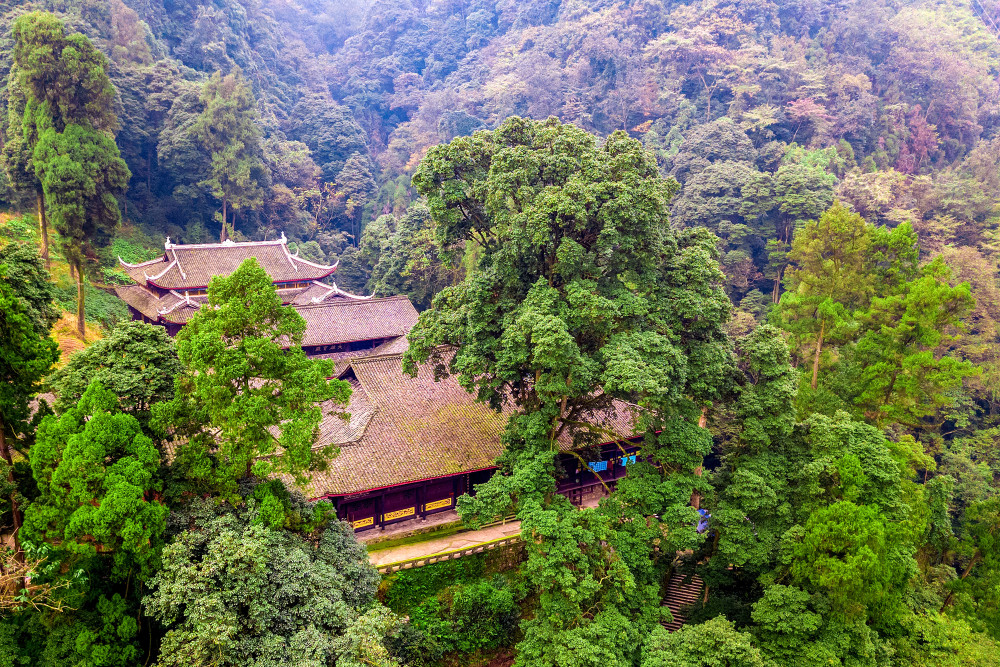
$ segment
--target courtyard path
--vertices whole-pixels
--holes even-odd
[[[473,531],[465,531],[438,538],[432,538],[422,542],[397,546],[371,552],[369,555],[371,563],[377,567],[393,563],[415,559],[470,547],[479,544],[520,534],[520,521],[510,521],[505,524],[496,525]]]

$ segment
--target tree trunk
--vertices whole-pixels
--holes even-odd
[[[783,272],[783,268],[779,269],[776,277],[774,283],[772,295],[772,303],[776,305],[779,301],[779,288]]]
[[[78,295],[77,296],[77,326],[81,339],[85,340],[86,333],[85,326],[85,297],[84,278],[82,268],[82,262],[75,260],[75,265]]]
[[[821,353],[825,329],[825,320],[821,320],[821,328],[817,340],[814,359],[813,370],[811,385],[812,389],[815,390],[818,384],[818,373]]]
[[[44,197],[43,192],[38,192],[36,197],[37,211],[40,226],[41,246],[41,256],[45,263],[46,269],[50,271],[51,267],[49,254],[48,231],[47,219],[45,210]]]
[[[222,226],[220,234],[220,243],[226,240],[227,209],[227,199],[225,198],[223,199],[222,222]]]
[[[981,552],[977,551],[971,559],[959,580],[964,581],[971,572],[973,568],[977,563],[981,556]],[[942,605],[940,612],[943,612],[952,602],[954,595],[954,590],[951,590]]]
[[[19,563],[24,563],[24,555],[20,546],[19,533],[22,523],[22,513],[18,503],[16,490],[11,492],[10,498],[14,529],[13,535],[14,543],[15,558]],[[15,482],[13,471],[13,462],[11,453],[6,440],[5,427],[2,416],[0,414],[0,457],[9,465],[8,476],[8,480],[13,486]]]
[[[690,504],[695,510],[700,509],[700,503],[701,495],[696,491],[692,491],[690,500]],[[703,407],[698,424],[699,428],[707,428],[707,407]],[[702,476],[703,472],[703,465],[698,465],[693,473],[698,476]]]

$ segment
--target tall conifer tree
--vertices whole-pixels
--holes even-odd
[[[61,236],[67,260],[75,270],[78,290],[77,324],[81,337],[85,334],[85,314],[83,258],[111,232],[120,219],[117,197],[125,192],[130,175],[111,134],[119,127],[112,105],[115,92],[108,76],[109,62],[84,35],[67,33],[63,24],[54,14],[34,12],[19,17],[13,24],[12,33],[14,40],[12,77],[25,99],[21,126],[26,146],[31,148],[31,163],[54,226]],[[40,217],[44,221],[45,211],[40,208]]]
[[[0,456],[5,474],[14,530],[15,552],[21,557],[19,534],[22,523],[21,499],[14,473],[14,456],[19,447],[18,443],[25,432],[29,431],[30,401],[38,390],[40,381],[58,358],[59,352],[55,342],[48,335],[55,313],[51,305],[53,288],[36,254],[8,246],[0,251]]]
[[[240,69],[236,69],[224,77],[217,71],[205,85],[201,99],[205,107],[194,128],[195,135],[212,157],[209,177],[201,184],[210,188],[212,195],[222,201],[220,242],[227,238],[228,214],[231,208],[235,225],[235,211],[259,205],[264,201],[262,184],[266,178],[256,104],[253,94]]]

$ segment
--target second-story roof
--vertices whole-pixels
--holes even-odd
[[[302,345],[306,347],[336,343],[345,343],[405,336],[418,320],[418,313],[405,295],[385,298],[364,300],[342,297],[329,299],[322,302],[306,305],[294,305],[295,309],[306,321],[307,326]]]
[[[357,356],[340,374],[351,383],[354,391],[346,409],[331,402],[323,406],[324,419],[320,425],[317,447],[337,445],[341,451],[323,472],[315,473],[303,490],[310,497],[345,495],[437,477],[494,467],[503,449],[501,437],[511,411],[509,406],[502,412],[495,412],[460,385],[456,375],[436,378],[432,363],[419,364],[417,375],[413,378],[402,370],[402,352],[406,348],[405,340],[382,345],[378,350],[392,353]],[[601,440],[611,442],[636,437],[635,406],[619,401],[610,401],[602,408],[581,416],[581,422],[601,425]],[[574,448],[573,433],[563,432],[557,439],[559,450],[568,451]],[[348,422],[337,415],[345,412],[351,416]]]

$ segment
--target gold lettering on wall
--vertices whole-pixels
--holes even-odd
[[[452,498],[450,497],[448,498],[432,502],[425,505],[425,511],[429,511],[442,508],[452,506]]]
[[[415,516],[416,507],[411,507],[406,509],[398,510],[393,512],[387,513],[383,516],[385,521],[390,521],[401,518],[409,516]]]

